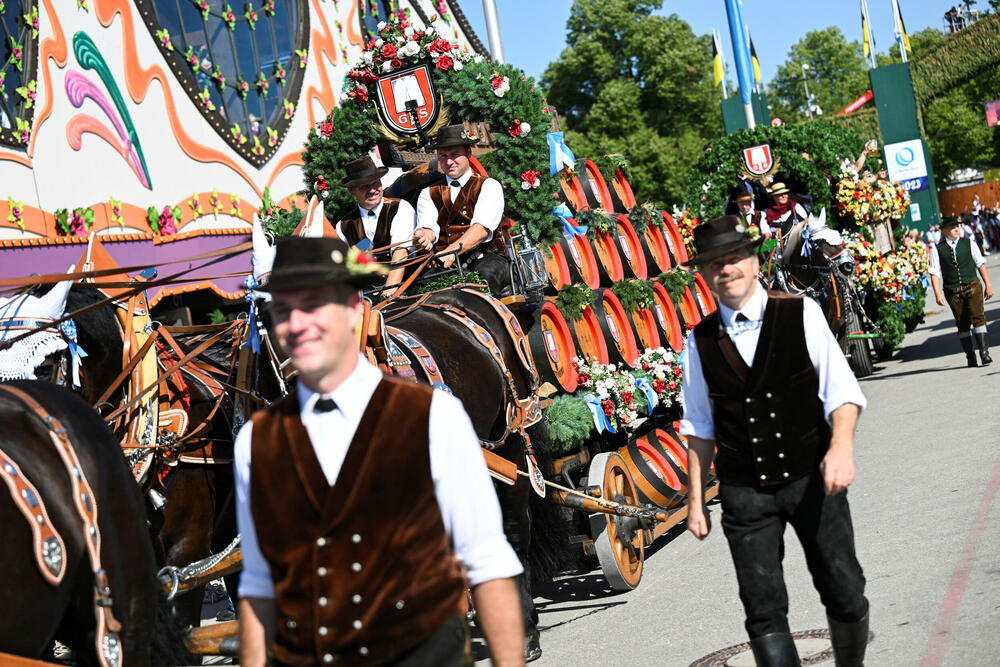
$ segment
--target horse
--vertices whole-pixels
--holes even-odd
[[[4,535],[5,565],[5,603],[11,612],[0,617],[0,652],[36,659],[50,658],[54,639],[71,649],[75,659],[86,665],[114,665],[116,654],[124,665],[147,665],[153,661],[178,664],[181,654],[179,631],[162,612],[162,599],[155,576],[153,552],[141,496],[113,434],[87,403],[67,389],[42,381],[20,380],[0,384],[0,420],[8,427],[0,430],[0,471],[13,495],[0,491],[0,531]],[[96,513],[95,531],[90,532],[76,496],[86,493],[81,506]],[[40,530],[44,540],[35,539]]]

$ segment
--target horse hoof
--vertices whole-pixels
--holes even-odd
[[[537,630],[525,636],[525,645],[524,656],[525,662],[530,662],[539,659],[542,654],[542,650],[540,646],[540,635]]]

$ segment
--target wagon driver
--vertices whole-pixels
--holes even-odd
[[[478,272],[487,283],[495,296],[504,296],[510,284],[508,259],[501,253],[489,250],[488,246],[499,227],[504,209],[503,189],[499,181],[472,173],[470,160],[472,156],[471,147],[478,139],[460,123],[441,128],[432,147],[437,151],[439,171],[446,177],[444,182],[424,189],[417,198],[417,227],[413,238],[419,249],[445,253],[457,252],[464,268]],[[440,261],[446,269],[455,262],[455,254],[441,256]]]
[[[853,452],[855,426],[866,401],[818,305],[809,299],[766,290],[758,283],[759,262],[755,249],[762,242],[751,238],[743,221],[732,214],[700,225],[694,229],[695,257],[687,263],[697,265],[721,303],[719,310],[704,319],[689,338],[684,363],[682,434],[688,436],[690,485],[688,528],[699,540],[707,536],[712,526],[704,502],[705,477],[714,457],[722,507],[722,524],[734,563],[751,646],[758,665],[780,667],[800,664],[787,621],[788,601],[782,569],[785,524],[792,523],[802,545],[811,574],[827,612],[837,666],[861,667],[868,637],[868,602],[864,595],[865,579],[855,554],[853,530],[846,492],[855,475]]]
[[[273,332],[299,374],[294,392],[253,416],[236,437],[234,464],[238,524],[242,537],[243,569],[240,582],[240,659],[243,666],[335,664],[470,665],[468,628],[464,616],[466,573],[481,625],[496,665],[523,665],[523,633],[518,595],[512,578],[523,570],[502,531],[500,510],[472,424],[457,399],[446,393],[384,376],[358,352],[356,332],[364,310],[359,291],[380,279],[373,262],[359,262],[340,238],[291,238],[279,241],[267,290],[272,294]]]

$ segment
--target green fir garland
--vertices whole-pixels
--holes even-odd
[[[624,308],[628,312],[632,312],[642,310],[649,308],[653,305],[654,297],[653,289],[649,283],[645,281],[637,279],[627,279],[616,282],[612,285],[611,290],[618,298]]]
[[[617,222],[614,215],[609,213],[603,209],[582,209],[576,213],[575,218],[576,226],[587,226],[587,237],[592,240],[596,239],[597,232],[611,233],[617,230]]]
[[[543,409],[543,416],[548,426],[551,449],[554,455],[566,455],[580,449],[588,440],[594,427],[593,416],[583,396],[568,394],[561,394],[554,397],[551,404]]]
[[[628,219],[637,233],[641,236],[651,224],[656,227],[662,229],[664,224],[661,212],[656,207],[652,202],[646,202],[632,208],[627,215]]]
[[[563,316],[569,320],[579,320],[587,308],[596,301],[596,293],[584,284],[571,284],[560,289],[555,299],[555,305]]]
[[[686,287],[691,286],[694,282],[694,276],[683,267],[678,266],[660,274],[655,280],[661,283],[668,293],[671,299],[675,303],[679,301]]]

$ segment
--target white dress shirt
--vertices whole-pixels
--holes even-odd
[[[942,278],[940,259],[936,244],[929,245],[930,252],[929,259],[929,274]],[[977,268],[987,263],[974,239],[970,238],[970,243],[972,258]],[[961,238],[957,239],[944,239],[954,254],[957,244]]]
[[[472,223],[479,224],[486,228],[490,235],[482,243],[490,241],[501,220],[504,209],[503,189],[499,181],[488,177],[483,184],[473,210]],[[432,230],[437,241],[440,231],[438,223],[438,211],[430,195],[430,188],[425,188],[418,196],[416,215],[417,215],[417,228],[426,228]],[[451,200],[454,201],[461,189],[450,185],[451,180],[457,180],[463,189],[474,173],[470,169],[458,179],[446,178],[446,182],[451,190]]]
[[[396,213],[390,223],[390,243],[394,245],[411,239],[415,228],[416,216],[413,208],[406,200],[400,199]],[[365,235],[368,239],[373,241],[376,233],[378,220],[385,202],[384,197],[375,208],[369,210],[359,206],[358,211],[363,224]],[[336,229],[339,236],[344,237],[342,226],[344,221],[338,221]]]
[[[431,402],[428,428],[431,474],[442,519],[457,558],[466,566],[470,585],[520,574],[524,569],[503,533],[500,508],[473,426],[460,401],[450,394],[435,389]],[[320,396],[299,382],[296,386],[302,422],[310,438],[324,474],[331,485],[335,483],[355,432],[383,373],[360,355],[358,366],[329,396],[337,405],[337,409],[320,413],[312,409]],[[241,537],[243,566],[239,588],[240,597],[274,598],[274,592],[269,567],[260,550],[250,507],[249,492],[252,422],[246,422],[235,440],[234,463],[237,521]]]
[[[823,404],[825,417],[829,422],[832,411],[846,403],[855,403],[862,411],[867,403],[858,383],[829,327],[820,307],[807,296],[804,300],[803,321],[806,343],[811,362],[818,375],[818,397]],[[682,395],[684,414],[681,424],[681,434],[711,440],[715,438],[713,409],[694,335],[688,336],[683,361],[683,378]],[[755,290],[745,305],[738,312],[720,303],[719,309],[722,323],[744,361],[751,366],[756,351],[768,298],[766,290],[755,281]],[[736,322],[739,312],[747,318],[747,322]]]

